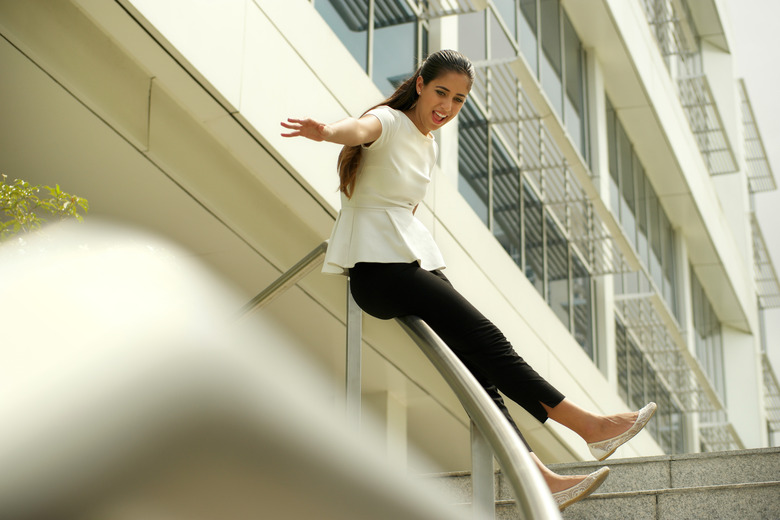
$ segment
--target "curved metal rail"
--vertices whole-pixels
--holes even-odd
[[[560,513],[541,474],[532,460],[528,451],[509,422],[499,410],[479,383],[452,351],[420,318],[413,316],[406,316],[396,319],[402,326],[441,374],[456,394],[469,416],[492,447],[495,456],[499,463],[515,494],[518,507],[526,519],[561,519]]]
[[[242,317],[250,312],[268,304],[279,295],[294,285],[301,279],[317,267],[319,266],[323,259],[327,250],[328,242],[324,241],[256,296],[241,308],[238,312],[238,317]]]
[[[510,424],[471,373],[444,342],[419,317],[407,316],[396,320],[426,355],[455,393],[474,424],[489,444],[515,495],[520,512],[526,519],[561,519],[560,513],[541,475],[523,444]],[[321,244],[249,302],[239,312],[239,318],[263,306],[297,282],[322,263],[327,248],[327,241]]]

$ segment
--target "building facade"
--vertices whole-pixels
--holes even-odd
[[[279,122],[291,116],[330,121],[359,115],[389,94],[431,50],[455,48],[472,58],[478,77],[460,117],[437,133],[440,155],[429,193],[417,214],[441,246],[453,284],[504,331],[521,355],[577,404],[606,413],[635,409],[651,399],[660,405],[655,420],[619,455],[634,456],[763,447],[771,444],[780,425],[780,392],[762,340],[762,309],[780,305],[780,288],[752,208],[754,193],[776,189],[744,82],[734,77],[724,7],[717,0],[233,0],[225,1],[75,0],[18,2],[0,1],[2,130],[0,172],[36,183],[55,184],[90,199],[91,215],[150,230],[183,245],[249,299],[326,238],[339,208],[335,146],[281,138]],[[405,461],[409,452],[421,452],[430,463],[413,471],[469,468],[469,421],[451,390],[394,322],[364,318],[362,397],[390,459]],[[253,318],[265,334],[258,340],[300,351],[333,380],[333,417],[342,418],[346,279],[314,273]],[[556,424],[541,425],[512,403],[510,409],[540,458],[549,463],[588,459],[585,443]]]

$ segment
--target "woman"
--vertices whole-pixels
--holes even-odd
[[[349,118],[328,125],[311,119],[289,119],[281,125],[291,131],[281,134],[286,137],[300,137],[344,145],[338,160],[342,206],[331,236],[323,272],[350,275],[352,294],[362,309],[377,318],[388,319],[405,315],[416,315],[426,322],[458,356],[476,377],[522,437],[504,403],[498,390],[522,406],[542,423],[549,417],[578,433],[588,444],[597,460],[603,460],[643,428],[656,409],[653,402],[638,412],[604,416],[592,414],[576,406],[532,369],[516,352],[500,331],[456,291],[440,270],[446,266],[430,233],[413,215],[425,195],[437,154],[437,147],[432,132],[455,118],[467,99],[475,77],[474,68],[468,59],[455,51],[445,50],[431,54],[412,76],[387,99],[357,119]],[[589,475],[569,476],[558,475],[547,468],[531,453],[561,509],[587,496],[603,482],[610,470],[603,468]]]

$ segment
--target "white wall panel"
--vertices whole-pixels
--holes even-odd
[[[128,0],[155,26],[186,60],[190,62],[224,97],[232,106],[237,107],[240,99],[243,56],[245,15],[247,0],[221,0],[217,2],[210,0]]]

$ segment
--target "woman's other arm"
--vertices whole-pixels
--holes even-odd
[[[318,142],[322,141],[351,146],[357,146],[373,142],[381,135],[381,124],[375,116],[365,115],[359,119],[350,117],[331,124],[324,124],[309,118],[301,119],[288,118],[287,122],[282,122],[281,126],[292,131],[280,134],[284,137],[304,137]]]

